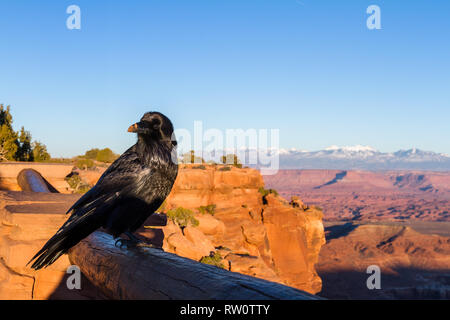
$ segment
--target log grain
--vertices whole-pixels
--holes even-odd
[[[50,189],[49,189],[48,185],[43,178],[40,173],[33,169],[24,169],[18,174],[17,179],[18,185],[21,187],[22,191],[34,192],[45,193],[51,193]]]
[[[125,300],[148,300],[152,299],[161,300],[236,300],[312,300],[320,298],[310,294],[288,286],[228,271],[217,267],[201,263],[153,248],[141,247],[136,248],[116,247],[113,237],[100,231],[96,231],[69,251],[69,258],[72,264],[78,266],[83,274],[110,299]]]

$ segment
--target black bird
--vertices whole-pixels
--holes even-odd
[[[49,266],[76,244],[101,227],[115,238],[125,233],[130,240],[121,241],[138,244],[139,239],[132,234],[144,223],[147,218],[159,208],[170,192],[178,172],[176,153],[176,141],[173,135],[173,125],[167,117],[158,112],[148,112],[142,117],[141,121],[131,126],[127,131],[137,133],[138,141],[115,161],[105,172],[94,187],[82,197],[69,209],[67,213],[72,212],[71,216],[57,232],[29,262],[35,260],[31,267],[37,270]]]

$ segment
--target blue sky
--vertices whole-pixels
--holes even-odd
[[[177,1],[173,0],[125,1],[46,1],[0,0],[0,103],[11,105],[16,129],[23,125],[39,140],[45,143],[53,156],[73,156],[93,147],[109,147],[121,153],[136,140],[126,129],[147,111],[158,110],[169,116],[177,128],[193,129],[194,120],[202,120],[205,128],[255,128],[280,129],[281,147],[315,150],[332,145],[370,145],[382,151],[393,151],[414,147],[450,154],[450,1],[411,1],[233,0]],[[76,3],[81,9],[81,30],[68,30],[66,7]],[[374,3],[381,8],[381,30],[368,30],[366,8]]]

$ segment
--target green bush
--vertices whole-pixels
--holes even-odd
[[[261,187],[257,190],[263,195],[261,196],[265,197],[270,194],[275,194],[273,195],[277,196],[279,195],[277,191],[274,189],[266,189],[263,187]]]
[[[179,207],[175,209],[168,210],[166,214],[168,218],[178,225],[180,228],[184,228],[188,226],[189,224],[195,227],[199,225],[199,221],[194,217],[194,212],[191,210],[181,207]]]
[[[231,171],[231,167],[227,166],[226,166],[219,168],[218,171]]]
[[[72,174],[65,179],[69,185],[75,192],[79,194],[83,194],[89,191],[91,187],[81,179],[81,177],[77,174]]]
[[[32,143],[32,148],[33,148],[32,152],[33,154],[33,158],[35,162],[46,162],[50,160],[51,158],[50,154],[49,154],[45,145],[37,141],[36,141]]]
[[[240,161],[237,156],[238,155],[233,154],[229,154],[225,156],[224,157],[223,155],[221,160],[223,164],[232,165],[236,167],[237,168],[242,168],[242,165]]]
[[[87,151],[86,152],[84,157],[88,159],[95,160],[96,160],[98,153],[100,150],[97,148],[92,149]]]
[[[181,163],[186,164],[200,164],[205,163],[205,160],[201,157],[195,155],[195,151],[191,150],[190,152],[183,154],[181,160],[180,158]]]
[[[217,252],[211,252],[210,256],[206,256],[201,258],[200,262],[206,264],[212,265],[217,267],[225,269],[225,265],[222,263],[222,259],[221,255]]]
[[[115,161],[118,157],[111,149],[107,148],[100,150],[97,154],[96,160],[100,162],[109,163],[111,163]]]
[[[93,148],[95,149],[88,150],[82,158],[88,159],[90,160],[94,160],[105,163],[111,163],[115,161],[119,156],[120,155],[115,154],[112,150],[108,148],[103,149]]]
[[[195,166],[191,168],[194,169],[206,170],[206,167],[203,165],[198,165],[200,166]]]
[[[75,163],[75,167],[79,168],[80,169],[84,169],[82,170],[93,168],[94,166],[95,165],[93,160],[89,159],[77,159]]]
[[[213,216],[214,216],[215,212],[216,206],[215,204],[210,204],[212,205],[202,206],[198,208],[198,212],[202,214],[209,214]]]

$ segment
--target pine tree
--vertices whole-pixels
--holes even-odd
[[[45,145],[39,142],[32,143],[32,135],[22,127],[19,133],[15,132],[12,127],[13,119],[10,110],[10,105],[5,108],[3,104],[0,104],[0,161],[47,161],[51,158],[48,153]]]
[[[5,110],[3,104],[0,104],[0,146],[3,151],[3,155],[6,160],[11,161],[16,160],[17,153],[20,145],[17,134],[12,127],[12,116],[10,112],[10,106],[7,106]]]
[[[16,155],[16,159],[19,161],[34,161],[34,157],[31,140],[32,140],[31,134],[22,127],[19,136],[19,142],[20,144]]]

